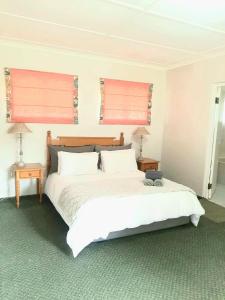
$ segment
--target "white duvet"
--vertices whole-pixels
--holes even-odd
[[[193,224],[197,226],[200,216],[205,213],[197,198],[195,193],[190,189],[184,186],[168,180],[164,179],[164,187],[157,187],[145,186],[143,183],[144,173],[139,171],[116,174],[107,174],[101,171],[94,175],[68,176],[61,176],[55,173],[48,176],[45,188],[45,192],[53,203],[55,207],[69,227],[67,238],[67,243],[71,248],[75,258],[80,252],[80,251],[93,241],[99,238],[106,238],[110,232],[121,230],[168,219],[184,216],[190,216]]]

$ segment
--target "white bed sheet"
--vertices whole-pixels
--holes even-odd
[[[56,173],[51,174],[47,179],[45,187],[45,191],[57,210],[69,227],[67,238],[67,242],[71,248],[75,258],[80,252],[80,251],[93,241],[99,238],[106,238],[110,232],[121,230],[128,228],[132,228],[151,223],[184,216],[190,216],[193,224],[197,226],[200,216],[205,213],[194,192],[190,189],[184,186],[165,179],[163,187],[147,187],[143,185],[144,173],[140,171],[136,171],[127,173],[107,174],[99,170],[98,174],[92,175],[70,176],[61,176]],[[83,204],[77,208],[77,203]]]

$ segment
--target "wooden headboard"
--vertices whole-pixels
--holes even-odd
[[[63,146],[70,147],[77,146],[96,145],[107,146],[120,145],[124,145],[124,134],[120,132],[120,136],[118,140],[114,137],[81,137],[61,136],[56,137],[58,138],[53,139],[51,133],[51,131],[47,131],[47,175],[49,172],[51,164],[51,160],[48,146],[50,145],[59,146]]]

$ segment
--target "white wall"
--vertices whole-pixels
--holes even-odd
[[[219,122],[218,127],[218,131],[217,138],[219,151],[218,152],[218,156],[221,157],[225,157],[225,86],[224,86],[221,91],[220,108]]]
[[[7,134],[7,129],[11,126],[6,121],[5,85],[3,67],[9,67],[58,72],[69,74],[75,74],[79,76],[79,125],[28,124],[29,128],[33,131],[32,134],[27,134],[24,139],[24,158],[25,162],[40,162],[45,164],[46,156],[46,130],[52,130],[53,135],[96,136],[114,136],[118,137],[122,130],[125,134],[125,142],[130,142],[132,133],[137,126],[114,126],[98,125],[99,112],[100,106],[100,95],[99,78],[102,77],[137,81],[150,82],[154,83],[152,115],[152,123],[149,129],[151,133],[144,147],[144,155],[160,160],[162,144],[166,78],[165,71],[156,68],[152,68],[126,62],[117,61],[99,57],[93,57],[54,49],[15,43],[0,41],[0,48],[0,139],[1,143],[0,170],[0,197],[14,196],[14,180],[8,176],[8,172],[9,168],[16,159],[16,141],[14,136]],[[22,194],[29,194],[34,192],[34,186],[30,189],[30,182],[25,181],[22,187]]]
[[[210,125],[212,114],[212,108],[214,100],[212,97],[212,84],[220,82],[225,82],[225,56],[220,56],[175,69],[167,72],[167,93],[166,116],[162,157],[162,169],[167,177],[189,186],[195,190],[200,195],[204,195],[203,191],[207,183],[207,178],[205,178],[205,173],[208,156],[208,148]]]

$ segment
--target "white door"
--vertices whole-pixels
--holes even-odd
[[[214,115],[214,121],[213,119],[214,125],[213,131],[212,148],[212,152],[210,168],[209,181],[210,186],[211,184],[211,188],[208,189],[208,199],[211,199],[216,189],[217,179],[218,164],[219,154],[219,141],[220,137],[218,133],[219,119],[221,108],[222,110],[221,103],[221,86],[220,86],[216,88],[215,98]],[[216,102],[219,101],[218,103]]]

